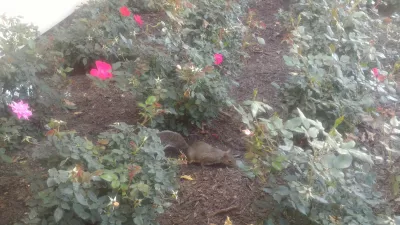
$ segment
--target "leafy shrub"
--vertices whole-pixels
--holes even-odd
[[[41,54],[40,49],[36,47],[35,40],[38,34],[37,28],[35,26],[22,23],[18,17],[7,17],[3,15],[0,18],[0,114],[0,157],[9,163],[12,160],[5,154],[9,151],[23,147],[22,141],[27,142],[31,142],[31,136],[35,136],[35,130],[31,123],[21,122],[12,117],[9,105],[14,101],[19,101],[22,99],[29,103],[37,109],[35,112],[35,119],[40,119],[49,104],[57,102],[59,96],[49,86],[43,79],[40,74],[47,68],[46,55]]]
[[[236,17],[242,14],[242,7],[246,4],[230,3],[228,8],[225,2],[217,1],[169,2],[164,4],[164,9],[170,21],[161,21],[156,24],[150,24],[145,20],[143,26],[135,22],[132,11],[129,16],[122,16],[119,10],[126,2],[116,1],[91,1],[80,9],[69,24],[58,29],[54,35],[53,47],[55,51],[61,52],[66,59],[62,67],[75,66],[82,63],[87,69],[92,68],[94,61],[102,60],[112,64],[112,70],[117,86],[125,91],[129,91],[136,95],[139,102],[143,102],[150,96],[156,96],[156,102],[162,106],[163,113],[153,116],[150,125],[154,127],[167,128],[187,132],[187,124],[194,124],[198,126],[203,122],[216,117],[219,109],[224,106],[229,105],[231,101],[228,95],[228,88],[232,83],[231,77],[240,71],[240,59],[243,55],[241,42],[243,25]],[[218,53],[223,55],[223,63],[213,66],[214,62],[213,56]]]
[[[156,12],[160,10],[162,10],[164,5],[167,4],[167,1],[163,0],[128,0],[128,1],[127,5],[132,8],[137,9],[137,11],[144,12]]]
[[[10,149],[15,148],[21,143],[22,137],[21,133],[22,127],[18,125],[16,120],[13,118],[8,119],[3,117],[1,118],[0,116],[0,125],[1,123],[0,130],[0,157],[3,161],[10,162],[12,161],[11,158],[6,155],[6,149]]]
[[[28,217],[24,222],[30,224],[156,224],[155,218],[158,213],[162,213],[164,208],[169,205],[168,200],[169,196],[176,187],[174,180],[176,168],[165,156],[160,140],[156,134],[157,131],[141,127],[136,127],[121,123],[111,125],[114,129],[100,134],[96,144],[84,138],[75,136],[73,132],[63,131],[56,131],[48,137],[59,155],[64,159],[57,168],[50,169],[46,189],[38,193],[37,197],[31,203],[32,209]]]
[[[19,18],[0,16],[0,33],[2,34],[0,38],[0,111],[0,115],[4,116],[8,115],[8,109],[7,105],[11,103],[15,98],[21,99],[30,100],[32,105],[38,104],[42,107],[54,102],[48,100],[57,100],[59,95],[50,89],[48,85],[38,75],[47,68],[45,64],[46,58],[36,46],[34,41],[38,34],[37,28],[35,26],[22,23]]]
[[[359,146],[353,141],[345,142],[339,132],[334,127],[328,134],[320,121],[307,118],[298,108],[298,116],[285,121],[276,116],[266,119],[261,112],[265,112],[265,106],[256,101],[252,101],[248,110],[241,107],[237,109],[242,115],[243,121],[250,129],[248,138],[250,142],[249,151],[245,156],[253,162],[252,168],[256,175],[267,178],[267,187],[263,190],[271,195],[283,207],[294,208],[319,224],[330,224],[334,223],[351,224],[395,224],[392,216],[391,207],[382,197],[382,193],[375,190],[376,175],[373,169],[375,157],[363,147]],[[336,125],[340,124],[340,119]]]
[[[320,120],[327,127],[331,126],[336,118],[343,116],[350,127],[355,124],[349,121],[359,121],[362,113],[372,107],[375,99],[374,93],[375,87],[370,82],[372,76],[370,70],[374,67],[379,67],[382,71],[380,59],[385,58],[384,54],[376,49],[377,45],[372,44],[376,33],[380,31],[374,24],[374,20],[362,11],[355,10],[358,3],[348,4],[344,1],[321,1],[305,2],[301,1],[293,6],[294,12],[291,16],[291,26],[293,30],[285,39],[292,44],[291,55],[284,57],[286,64],[294,68],[294,74],[280,90],[284,101],[290,112],[298,107],[307,114]],[[282,18],[287,17],[282,13]]]

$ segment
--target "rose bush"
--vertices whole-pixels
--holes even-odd
[[[312,3],[299,2],[293,5],[294,14],[290,16],[292,23],[284,19],[294,30],[284,39],[291,44],[291,54],[284,57],[285,63],[294,70],[287,83],[279,87],[281,97],[290,112],[299,108],[308,115],[312,115],[323,123],[325,127],[331,128],[338,117],[345,116],[345,121],[339,130],[352,129],[360,120],[364,112],[374,108],[374,101],[392,102],[392,81],[385,82],[386,94],[381,96],[377,100],[376,83],[372,82],[374,76],[383,82],[384,76],[379,76],[376,72],[370,72],[374,68],[379,68],[380,75],[387,74],[382,66],[382,61],[386,58],[383,52],[387,50],[380,45],[374,45],[375,37],[385,28],[377,26],[380,20],[369,17],[366,12],[354,10],[356,5],[348,4],[343,1],[333,2],[316,1]],[[282,13],[282,18],[290,19]]]
[[[168,17],[165,21],[150,22],[143,19],[141,13],[134,13],[135,9],[124,1],[91,1],[82,7],[69,24],[58,29],[55,33],[51,45],[57,52],[61,52],[65,60],[62,65],[66,67],[75,67],[80,64],[85,66],[86,70],[90,70],[90,75],[96,74],[95,62],[104,61],[112,66],[106,70],[112,71],[113,76],[111,80],[116,82],[117,87],[133,93],[139,102],[143,102],[150,96],[155,96],[157,102],[161,105],[163,110],[148,122],[151,127],[166,128],[187,132],[187,124],[194,124],[200,127],[202,123],[216,117],[221,107],[231,104],[231,100],[227,94],[229,86],[233,84],[231,77],[240,72],[241,57],[245,54],[242,51],[242,30],[244,26],[236,17],[242,15],[245,4],[231,3],[230,7],[226,7],[225,3],[220,1],[195,1],[169,2],[163,9]],[[104,86],[103,82],[98,84]],[[177,67],[182,66],[181,70]]]
[[[31,209],[30,214],[22,221],[27,224],[112,224],[132,224],[141,225],[156,224],[155,217],[160,213],[173,201],[173,195],[177,187],[174,177],[176,176],[176,164],[166,158],[160,140],[156,134],[158,131],[146,128],[130,126],[123,123],[113,124],[111,130],[101,133],[95,143],[79,136],[75,136],[74,132],[61,130],[58,124],[53,134],[48,136],[49,145],[43,144],[43,146],[55,146],[54,151],[62,160],[58,167],[49,169],[45,189],[40,191],[30,203]]]
[[[288,81],[278,88],[284,104],[292,114],[288,118],[282,119],[276,114],[271,117],[266,112],[272,109],[266,104],[253,99],[236,108],[247,128],[243,130],[248,142],[248,150],[245,156],[251,163],[250,167],[240,165],[251,176],[257,176],[266,181],[264,191],[272,196],[279,204],[275,211],[278,218],[270,218],[267,223],[273,223],[274,219],[285,221],[279,214],[286,208],[294,209],[318,224],[398,224],[400,220],[396,203],[399,192],[399,167],[395,165],[399,159],[399,132],[396,127],[400,125],[394,111],[399,99],[396,89],[397,84],[393,78],[398,69],[396,42],[398,38],[398,27],[381,18],[374,18],[366,12],[362,1],[353,2],[345,1],[295,1],[290,12],[279,12],[278,17],[283,19],[285,28],[290,31],[283,38],[290,46],[290,53],[282,59],[292,70]],[[388,189],[394,193],[387,194]],[[376,37],[385,37],[380,40]]]

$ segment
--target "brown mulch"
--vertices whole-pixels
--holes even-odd
[[[178,198],[158,219],[161,225],[186,225],[223,224],[228,215],[235,225],[244,225],[255,224],[268,216],[268,210],[257,207],[254,203],[262,199],[274,203],[261,189],[261,185],[257,181],[249,179],[237,169],[211,166],[203,169],[197,165],[181,166],[179,175],[189,175],[193,177],[194,181],[181,180]],[[129,124],[136,124],[139,120],[138,111],[134,97],[115,88],[102,89],[93,84],[87,76],[76,75],[71,77],[73,83],[69,86],[67,99],[75,104],[78,109],[70,111],[56,109],[52,111],[54,119],[66,121],[69,129],[74,129],[81,135],[91,136],[107,129],[109,125],[115,122],[125,122]],[[278,34],[282,31],[276,25],[275,13],[283,6],[281,1],[260,1],[251,6],[256,10],[256,19],[263,21],[267,26],[266,30],[254,30],[257,34],[265,39],[266,45],[248,48],[249,59],[244,68],[243,74],[236,79],[240,86],[231,90],[231,94],[240,104],[243,100],[251,99],[254,88],[258,89],[258,99],[278,108],[279,102],[275,95],[275,91],[271,84],[273,82],[281,83],[285,78],[286,72],[282,58],[286,48],[281,42],[281,38]],[[231,149],[238,158],[242,158],[245,148],[242,139],[240,118],[233,109],[223,109],[226,113],[206,126],[204,131],[193,128],[187,142],[191,142],[196,139],[201,139],[224,150]],[[0,220],[2,224],[8,224],[22,217],[29,210],[24,202],[30,195],[27,182],[16,175],[10,175],[7,171],[20,170],[12,165],[0,165]],[[154,14],[142,15],[145,20],[154,25],[166,15],[159,15]]]
[[[253,181],[247,178],[240,172],[234,169],[230,169],[213,167],[205,167],[203,171],[196,165],[189,165],[181,169],[182,174],[189,175],[194,179],[193,181],[181,180],[178,200],[163,214],[158,219],[161,225],[178,224],[191,224],[195,225],[212,224],[223,224],[227,216],[236,224],[254,224],[256,218],[265,217],[254,209],[253,202],[262,198],[266,198],[262,192]]]
[[[66,121],[69,129],[74,129],[82,135],[95,135],[109,128],[108,126],[116,122],[124,122],[128,124],[136,124],[138,120],[138,113],[137,104],[134,98],[131,94],[122,91],[116,87],[108,88],[103,89],[95,85],[88,77],[80,75],[71,77],[73,83],[70,84],[67,92],[67,99],[76,105],[77,109],[72,111],[66,111],[59,109],[53,109],[53,119]]]

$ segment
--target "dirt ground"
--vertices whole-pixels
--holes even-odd
[[[182,180],[178,200],[161,215],[157,218],[161,225],[187,225],[222,224],[228,215],[235,225],[251,225],[267,217],[268,209],[256,205],[258,200],[268,200],[273,202],[261,189],[261,185],[254,180],[249,179],[236,169],[220,167],[206,167],[203,171],[199,165],[181,166],[180,175],[190,175],[196,180],[192,181]],[[231,90],[233,96],[239,102],[251,98],[254,89],[257,87],[259,99],[273,106],[280,106],[270,82],[281,82],[285,79],[286,73],[282,57],[287,47],[281,43],[280,28],[276,26],[276,19],[274,15],[279,8],[283,8],[283,2],[276,0],[261,0],[251,6],[256,12],[256,18],[265,22],[267,26],[266,31],[256,30],[257,34],[265,39],[266,45],[248,48],[248,53],[251,57],[246,64],[242,75],[235,80],[241,85]],[[82,135],[93,135],[105,130],[109,124],[120,121],[135,125],[138,120],[138,113],[135,100],[133,97],[121,92],[117,88],[101,89],[92,84],[88,77],[80,75],[71,77],[72,83],[67,91],[71,95],[67,98],[76,105],[77,109],[72,112],[57,110],[53,111],[55,118],[67,121],[69,129],[74,129]],[[0,164],[0,218],[1,224],[10,224],[23,216],[28,210],[25,201],[30,198],[28,182],[12,171],[23,171],[30,165],[35,168],[34,162],[28,161],[29,156],[24,156],[23,163],[19,161],[11,165]],[[240,120],[233,109],[223,109],[226,113],[205,127],[205,133],[197,129],[192,130],[187,142],[191,142],[195,139],[201,139],[224,150],[231,149],[240,159],[246,151],[242,139]],[[156,14],[143,15],[144,20],[158,20]],[[43,172],[43,168],[36,169]]]

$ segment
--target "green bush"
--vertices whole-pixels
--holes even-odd
[[[132,7],[130,16],[122,16],[119,10],[126,3],[119,1],[91,1],[80,9],[69,24],[60,28],[55,32],[53,46],[54,50],[62,53],[65,58],[64,67],[72,67],[81,64],[85,65],[87,70],[93,67],[95,61],[100,60],[112,64],[112,73],[118,87],[125,91],[133,92],[139,102],[143,102],[150,96],[155,96],[157,104],[161,104],[163,112],[151,116],[150,126],[187,132],[187,124],[193,124],[200,126],[204,122],[216,117],[220,108],[230,104],[231,100],[228,95],[228,87],[233,83],[231,77],[240,72],[240,59],[243,55],[242,49],[243,25],[236,17],[242,14],[244,4],[231,3],[227,8],[225,2],[215,1],[173,2],[163,5],[170,21],[160,21],[155,24],[149,24],[147,20],[142,27],[134,21]],[[224,59],[222,64],[214,65],[214,54],[222,54]],[[181,66],[181,70],[176,69]]]
[[[53,53],[47,53],[37,46],[35,41],[38,35],[37,27],[22,23],[18,17],[7,17],[3,15],[0,18],[0,116],[0,157],[10,163],[11,159],[5,155],[9,150],[19,149],[23,146],[22,141],[30,143],[32,137],[36,136],[37,127],[32,123],[17,121],[11,113],[10,105],[13,101],[18,102],[22,100],[34,109],[33,121],[37,121],[42,119],[45,112],[50,104],[57,103],[61,96],[50,87],[50,83],[45,81],[49,77],[45,70],[51,73],[49,68],[52,62],[51,57]]]
[[[283,57],[286,64],[291,67],[292,71],[287,82],[278,87],[284,104],[292,114],[284,120],[275,115],[271,117],[265,113],[272,108],[267,105],[254,99],[236,107],[248,129],[245,131],[249,145],[245,156],[251,163],[250,169],[242,165],[249,175],[261,177],[267,183],[264,191],[270,194],[279,204],[278,212],[283,208],[291,208],[305,215],[318,224],[398,224],[400,220],[393,210],[394,203],[385,199],[383,193],[376,189],[382,187],[376,178],[383,171],[374,164],[382,161],[388,151],[390,157],[398,157],[396,148],[399,142],[397,128],[399,124],[394,113],[390,114],[390,120],[384,117],[380,105],[393,106],[397,104],[399,98],[396,92],[396,84],[392,76],[399,70],[398,62],[386,58],[384,53],[394,56],[398,52],[393,45],[385,45],[390,41],[396,39],[398,27],[394,25],[384,25],[381,20],[370,18],[360,5],[364,1],[297,1],[292,7],[291,13],[281,11],[278,15],[284,22],[283,26],[291,31],[283,39],[291,46],[289,55]],[[393,198],[398,195],[399,189],[397,160],[390,159],[384,169],[390,180]],[[360,124],[375,131],[367,139],[374,142],[373,146],[363,141],[364,137],[359,138],[359,144],[352,140],[358,133],[352,132]],[[378,141],[372,137],[375,133],[383,134]],[[384,33],[386,37],[379,43],[376,37],[382,37]],[[340,131],[345,131],[348,138],[344,139]],[[375,149],[386,149],[381,152]]]
[[[328,134],[320,121],[307,118],[298,108],[298,116],[284,121],[277,116],[266,118],[264,113],[269,107],[256,101],[250,101],[247,107],[243,108],[239,106],[237,110],[241,113],[243,121],[249,129],[248,135],[249,147],[246,157],[252,162],[251,171],[266,181],[266,186],[263,190],[274,198],[279,204],[278,213],[286,207],[294,209],[305,215],[318,224],[391,224],[395,224],[391,205],[383,199],[383,194],[375,189],[376,181],[376,174],[374,170],[374,156],[365,148],[357,144],[353,141],[345,142],[341,134],[335,129],[343,120],[338,120],[335,126]]]
[[[38,33],[36,26],[21,23],[19,18],[0,16],[0,31],[1,35],[0,40],[0,116],[4,116],[9,115],[8,105],[14,100],[28,100],[32,106],[37,104],[41,107],[47,106],[57,100],[59,95],[53,91],[40,75],[44,71],[47,69],[48,57],[42,53],[41,49],[37,48],[35,43]]]
[[[382,28],[375,25],[376,21],[362,11],[357,10],[357,3],[349,4],[345,1],[321,1],[305,2],[301,1],[293,5],[293,14],[289,15],[282,13],[280,17],[293,29],[286,39],[291,45],[290,56],[284,56],[285,63],[294,70],[287,83],[280,88],[281,96],[290,113],[298,107],[308,115],[321,121],[328,128],[334,124],[335,119],[344,116],[348,128],[357,124],[362,113],[371,109],[375,100],[376,85],[372,83],[371,69],[378,67],[383,75],[385,69],[381,66],[381,61],[386,56],[382,53],[385,49],[380,45],[372,45],[373,41],[379,32],[384,32]],[[390,95],[386,95],[384,100],[390,103]]]
[[[140,127],[136,127],[121,123],[112,125],[113,129],[100,134],[96,143],[81,137],[75,136],[73,132],[61,131],[47,137],[56,150],[57,154],[63,158],[59,166],[48,171],[47,188],[39,193],[31,203],[31,212],[24,222],[28,224],[121,224],[156,224],[155,219],[156,215],[163,212],[164,208],[171,204],[167,201],[177,188],[174,178],[176,174],[175,164],[166,158],[160,140],[156,134],[156,130]]]

